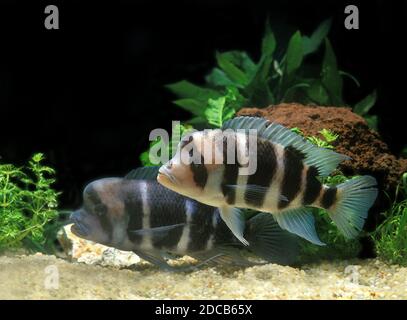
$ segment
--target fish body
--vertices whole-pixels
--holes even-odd
[[[376,180],[369,176],[357,177],[337,186],[332,187],[322,184],[318,178],[329,175],[341,161],[351,159],[346,156],[327,149],[316,147],[289,129],[260,118],[246,117],[238,117],[227,122],[221,130],[217,129],[195,132],[183,138],[178,147],[176,156],[161,167],[158,181],[168,188],[206,204],[218,207],[223,219],[239,240],[247,246],[248,242],[243,236],[242,231],[244,227],[238,208],[247,208],[272,213],[281,227],[319,245],[323,245],[316,233],[312,214],[308,207],[315,207],[325,209],[341,231],[348,238],[354,238],[363,226],[367,213],[377,196]],[[252,173],[248,173],[250,162],[256,164]]]
[[[126,178],[110,178],[102,179],[92,182],[84,189],[83,198],[83,207],[72,214],[71,218],[74,223],[72,229],[73,233],[81,237],[126,251],[133,251],[141,257],[168,270],[172,269],[164,259],[167,253],[181,255],[189,255],[201,261],[224,261],[228,259],[232,262],[244,265],[248,263],[240,254],[238,249],[243,246],[225,224],[221,218],[218,209],[204,204],[176,193],[158,184],[154,175],[154,179]],[[248,248],[267,261],[290,265],[295,258],[296,245],[295,240],[290,234],[281,229],[271,216],[260,214],[245,222],[245,235],[254,242],[252,246]]]

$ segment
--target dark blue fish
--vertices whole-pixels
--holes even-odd
[[[218,209],[180,195],[160,185],[156,180],[158,168],[151,167],[137,169],[124,178],[108,178],[95,181],[86,186],[83,195],[83,207],[71,214],[71,219],[74,223],[71,230],[77,236],[123,250],[135,252],[142,258],[167,270],[174,270],[165,260],[165,255],[171,254],[191,256],[199,260],[200,264],[211,263],[230,263],[247,266],[253,264],[242,256],[243,247],[268,262],[283,264],[291,264],[295,261],[298,250],[296,237],[280,228],[272,216],[260,212],[245,222],[245,235],[250,241],[250,247],[245,247],[233,234],[222,220]]]

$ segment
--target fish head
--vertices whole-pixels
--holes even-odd
[[[166,163],[160,167],[157,181],[164,186],[176,192],[185,196],[200,200],[208,196],[212,189],[210,188],[205,188],[208,184],[211,175],[222,167],[222,156],[221,152],[216,152],[219,148],[214,139],[215,133],[220,130],[208,130],[195,132],[184,136],[178,145],[176,155]]]
[[[118,239],[125,236],[127,224],[121,190],[122,179],[118,178],[107,178],[94,181],[87,185],[83,192],[83,207],[73,212],[70,218],[73,223],[71,230],[76,236],[99,243],[112,246],[124,239]]]
[[[98,216],[82,208],[75,211],[71,214],[70,219],[73,223],[71,227],[71,232],[75,235],[81,238],[103,244],[108,242],[108,236],[103,227]]]

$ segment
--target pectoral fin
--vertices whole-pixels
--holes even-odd
[[[293,233],[317,245],[325,245],[319,238],[316,231],[314,218],[312,214],[308,208],[302,207],[302,208],[287,210],[279,213],[273,214],[274,217],[280,226],[280,227]]]
[[[243,237],[245,225],[245,220],[243,216],[241,211],[237,208],[231,207],[229,206],[219,207],[220,214],[222,218],[226,224],[235,236],[245,245],[249,245],[248,241]]]

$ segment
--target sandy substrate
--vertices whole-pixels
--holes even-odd
[[[270,264],[243,269],[218,267],[214,268],[206,268],[190,273],[170,273],[161,271],[147,263],[143,263],[131,269],[123,269],[73,263],[51,256],[38,254],[27,256],[0,256],[0,299],[163,299],[167,298],[176,299],[407,299],[407,268],[387,265],[377,260],[329,262],[304,266],[298,269]],[[182,259],[181,264],[186,262]]]

